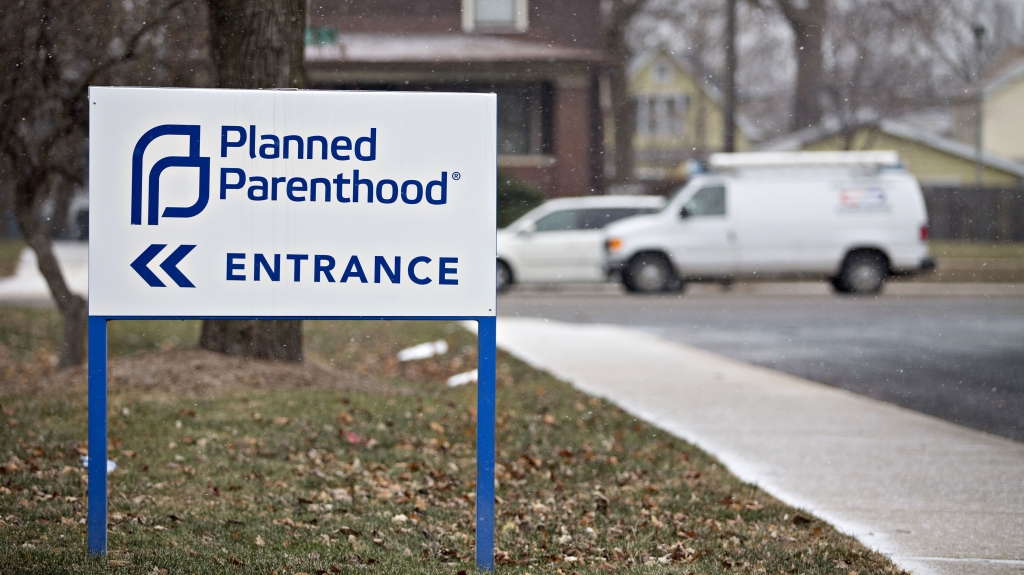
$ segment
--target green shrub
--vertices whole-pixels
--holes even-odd
[[[504,228],[529,211],[544,202],[545,198],[540,190],[505,173],[499,171],[497,187],[497,228]]]

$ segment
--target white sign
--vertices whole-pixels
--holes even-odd
[[[489,94],[119,88],[90,89],[90,179],[89,314],[99,316],[313,317],[318,316],[495,316],[496,98]]]

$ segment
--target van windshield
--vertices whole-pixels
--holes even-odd
[[[691,181],[674,191],[659,211],[663,211],[676,204],[677,199],[686,197],[693,194],[697,190],[704,187],[712,186],[717,184],[713,182],[694,180]]]

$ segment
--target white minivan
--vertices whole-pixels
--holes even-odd
[[[621,220],[605,229],[606,274],[618,274],[629,292],[656,292],[677,289],[690,280],[728,281],[747,278],[827,278],[840,293],[878,293],[888,275],[911,273],[935,268],[928,254],[928,221],[924,199],[917,181],[903,167],[896,152],[797,152],[716,154],[710,158],[711,171],[697,175],[673,196],[660,213]]]
[[[572,197],[549,200],[521,217],[497,233],[497,290],[502,293],[515,283],[606,282],[608,277],[603,273],[603,253],[604,237],[601,229],[611,223],[626,217],[657,212],[665,205],[665,198],[658,196],[616,195]]]

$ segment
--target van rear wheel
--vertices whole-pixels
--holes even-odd
[[[654,293],[668,291],[677,286],[681,287],[681,282],[676,278],[671,266],[665,257],[659,254],[643,254],[634,258],[629,264],[623,275],[623,281],[628,291],[639,293]]]
[[[877,253],[871,252],[855,252],[847,257],[839,276],[832,282],[839,293],[864,294],[874,294],[880,291],[888,273],[888,267],[884,257]]]

